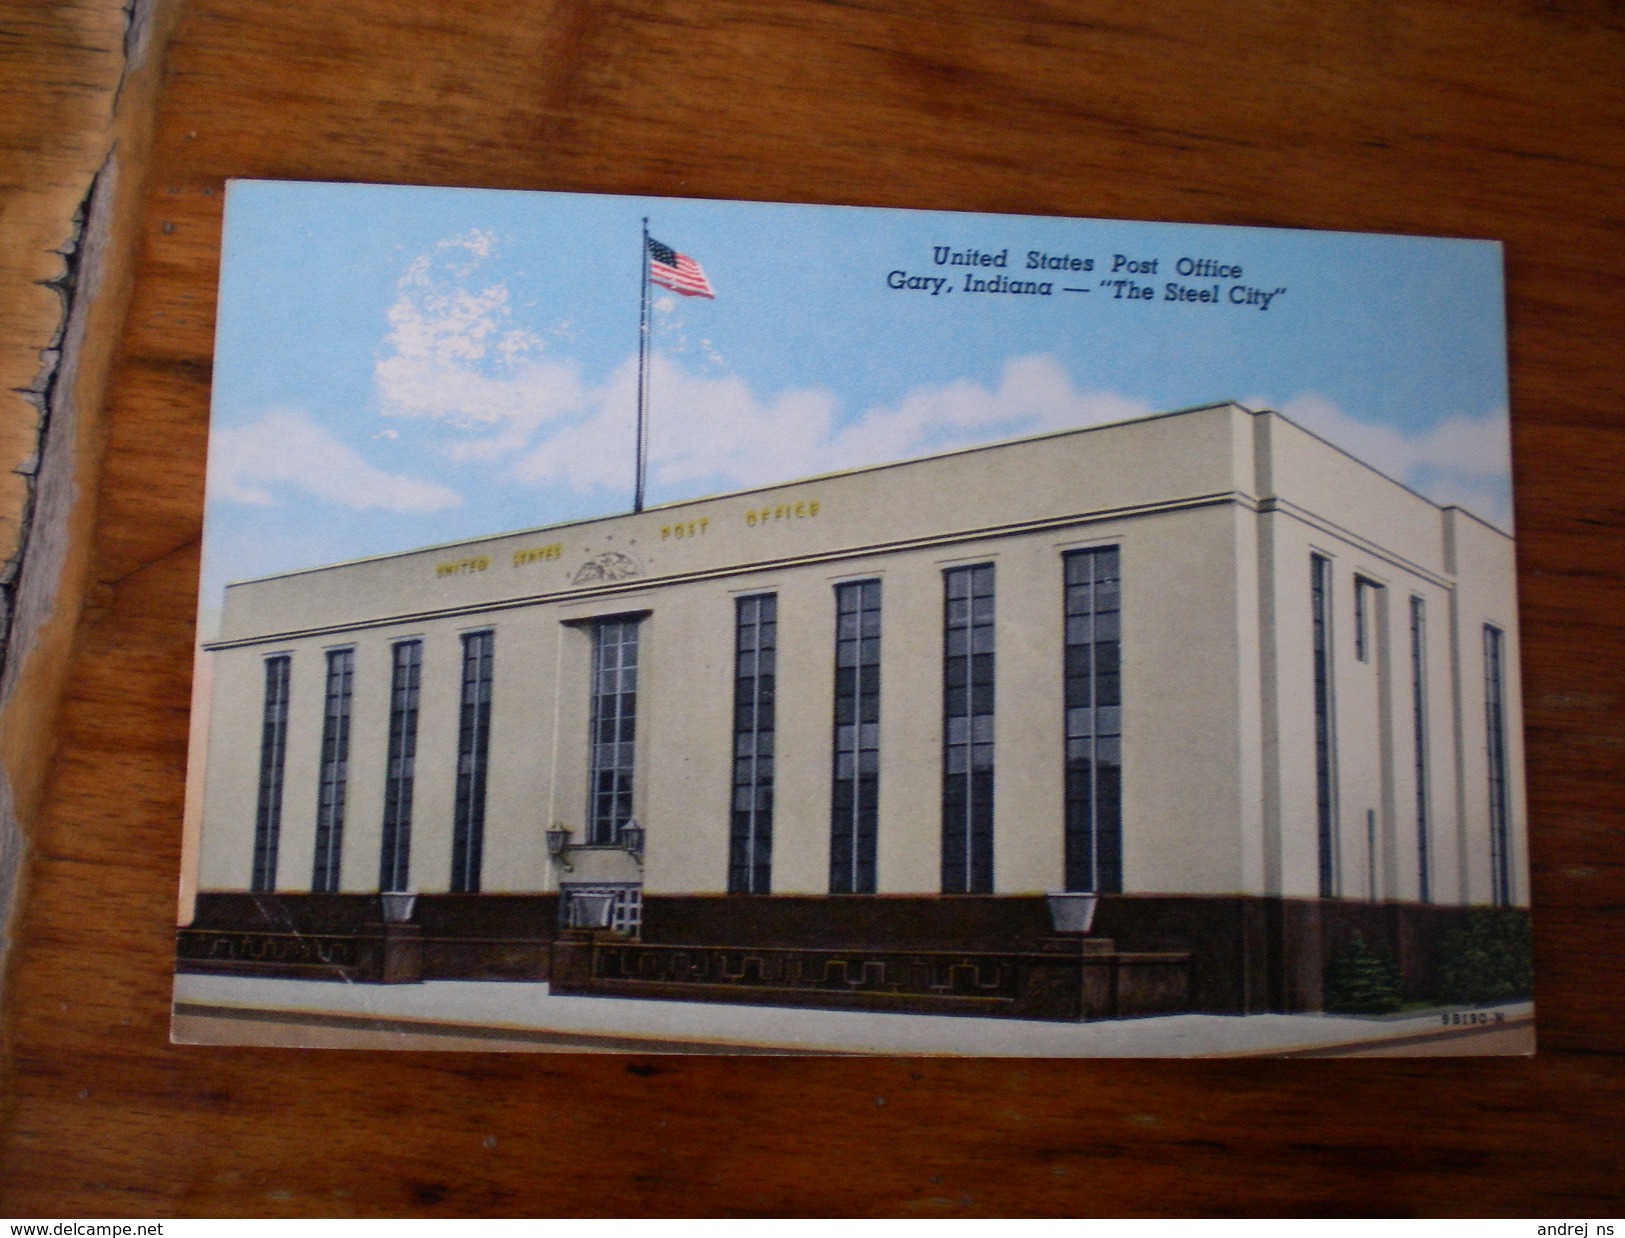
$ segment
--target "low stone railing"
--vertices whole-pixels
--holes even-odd
[[[565,933],[554,943],[550,991],[561,994],[807,1006],[921,1013],[1065,1020],[1109,1018],[1189,1009],[1189,954],[1181,952],[1118,952],[1109,940],[1054,937],[1027,951],[877,950],[653,944],[602,933]]]
[[[356,971],[364,953],[362,939],[348,934],[309,934],[184,928],[177,931],[177,964],[181,971],[227,971],[240,974],[248,970],[293,974],[311,971],[336,974]]]
[[[309,933],[187,928],[177,930],[177,971],[384,983],[412,983],[423,979],[423,947],[420,928],[410,924],[384,923],[367,926],[358,934]]]

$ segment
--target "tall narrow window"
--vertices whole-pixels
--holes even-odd
[[[1334,897],[1336,893],[1335,769],[1335,732],[1332,690],[1331,601],[1331,560],[1317,553],[1311,556],[1311,588],[1316,796],[1319,886],[1320,897]]]
[[[736,608],[734,764],[731,817],[728,888],[732,893],[770,893],[773,808],[777,596],[772,595],[738,598]]]
[[[476,893],[480,891],[493,679],[494,633],[488,631],[464,634],[460,705],[457,780],[454,820],[451,888],[454,893]]]
[[[1483,628],[1491,859],[1492,899],[1498,906],[1511,904],[1511,862],[1509,842],[1504,689],[1504,634],[1498,628],[1486,624]]]
[[[836,586],[837,613],[830,886],[832,893],[874,893],[877,887],[877,849],[881,642],[881,586],[878,579]]]
[[[1368,808],[1366,812],[1367,889],[1367,899],[1374,902],[1377,898],[1377,859],[1376,814],[1375,809]]]
[[[1370,658],[1370,644],[1371,600],[1375,589],[1381,587],[1357,575],[1354,582],[1355,624],[1354,631],[1356,660],[1360,662],[1368,662]]]
[[[393,663],[379,888],[383,891],[404,891],[410,887],[410,847],[422,654],[422,641],[412,640],[395,643],[392,652]]]
[[[594,636],[589,822],[589,842],[597,846],[618,843],[622,829],[633,817],[633,793],[637,692],[639,619],[608,619],[595,625]]]
[[[1419,901],[1426,903],[1431,899],[1430,788],[1426,678],[1426,624],[1424,600],[1414,595],[1410,600],[1411,665],[1412,679],[1414,781],[1416,792],[1416,819]]]
[[[1070,552],[1064,558],[1065,602],[1064,683],[1066,712],[1065,873],[1067,890],[1117,893],[1122,891],[1122,702],[1120,657],[1121,623],[1120,554],[1116,546]]]
[[[332,893],[339,891],[343,833],[347,788],[347,768],[353,682],[354,650],[344,649],[328,651],[312,891]]]
[[[942,889],[944,893],[991,893],[993,889],[994,759],[994,567],[990,564],[950,569],[945,573],[944,670],[944,758],[942,811]]]
[[[277,857],[282,803],[291,659],[284,654],[266,659],[260,762],[251,881],[251,891],[272,893],[276,888]]]

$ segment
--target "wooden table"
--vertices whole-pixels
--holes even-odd
[[[124,159],[109,205],[107,278],[88,307],[78,413],[51,424],[70,447],[57,557],[63,587],[12,663],[0,743],[32,849],[5,995],[6,1076],[0,1210],[11,1215],[777,1213],[913,1215],[1243,1213],[1618,1215],[1623,1198],[1620,1142],[1625,638],[1625,396],[1620,289],[1625,286],[1625,24],[1616,5],[1366,1],[1339,6],[1233,3],[568,3],[202,0],[156,11],[116,110],[117,3],[12,2],[19,38],[0,43],[16,204],[53,176],[35,220],[72,206],[112,132]],[[235,175],[775,199],[1478,236],[1506,241],[1541,1044],[1536,1060],[1099,1063],[641,1058],[174,1048],[166,1037],[222,183]],[[26,357],[50,303],[4,325]],[[0,447],[33,435],[16,414]]]

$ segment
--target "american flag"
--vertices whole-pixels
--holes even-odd
[[[653,283],[684,296],[697,296],[715,300],[715,295],[703,271],[696,261],[649,236],[648,240],[649,278]]]

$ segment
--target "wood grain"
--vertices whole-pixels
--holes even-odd
[[[90,569],[102,438],[102,412],[133,279],[133,235],[153,124],[157,78],[153,62],[171,13],[142,0],[132,0],[129,12],[104,0],[68,4],[24,3],[13,6],[0,47],[0,148],[7,173],[0,187],[0,365],[6,380],[0,412],[0,637],[0,920],[8,924],[29,826],[36,821],[55,742],[55,722]]]
[[[107,157],[113,96],[121,74],[123,18],[114,5],[94,2],[82,5],[18,5],[8,14],[0,57],[0,343],[0,565],[0,637],[8,649],[21,575],[25,526],[34,511],[47,411],[61,375],[67,301],[78,255],[84,203]],[[5,745],[0,770],[0,922],[7,920],[24,846],[14,805],[21,799],[24,816],[33,816],[49,757],[25,744]],[[60,693],[60,674],[44,693],[24,702],[17,712],[29,716],[31,726],[48,731],[51,709]],[[65,666],[65,646],[54,651],[57,668]]]
[[[321,1214],[1576,1214],[1620,1210],[1621,1018],[1625,658],[1625,438],[1619,289],[1625,285],[1625,18],[1616,4],[1232,3],[567,3],[430,5],[388,0],[309,5],[193,0],[173,35],[144,198],[133,215],[140,259],[107,410],[91,590],[76,642],[6,995],[7,1107],[0,1208],[15,1215]],[[234,175],[779,199],[1497,237],[1507,244],[1541,1054],[1534,1060],[1120,1063],[657,1059],[169,1047],[167,1006],[222,185]]]
[[[106,156],[113,97],[122,69],[123,16],[115,4],[16,5],[9,11],[0,78],[0,149],[5,156],[0,174],[0,278],[8,294],[0,302],[0,542],[0,561],[17,553],[30,470],[22,471],[38,447],[39,409],[36,402],[51,364],[47,356],[63,322],[62,299],[57,286],[65,272],[64,254],[75,246],[75,216]]]

